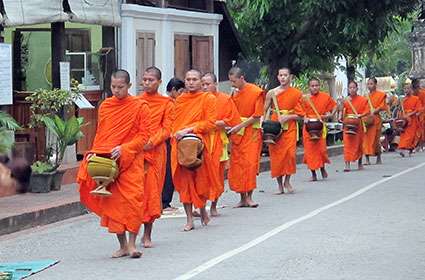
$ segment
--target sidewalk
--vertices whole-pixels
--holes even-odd
[[[61,190],[43,194],[30,193],[0,198],[0,235],[8,234],[22,230],[44,225],[77,216],[89,213],[79,202],[79,195],[76,184],[62,186]],[[343,146],[333,146],[328,148],[329,157],[331,157],[343,154]],[[268,158],[264,157],[261,161],[260,168],[260,172],[270,171],[270,163]],[[297,152],[297,163],[302,163],[303,155],[303,151]]]

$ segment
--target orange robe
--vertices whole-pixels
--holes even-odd
[[[213,135],[212,162],[215,171],[213,184],[211,188],[209,200],[216,201],[224,191],[224,177],[225,165],[227,161],[228,153],[227,147],[229,142],[230,141],[223,128],[216,128],[216,129]],[[217,119],[225,122],[226,126],[231,127],[238,125],[241,121],[240,115],[233,101],[229,95],[221,92],[214,93],[217,100]],[[233,138],[241,138],[237,134],[230,137]]]
[[[177,141],[174,136],[171,140],[172,151],[171,158],[171,165],[174,185],[180,197],[181,203],[192,203],[197,208],[204,207],[207,199],[209,198],[211,185],[214,174],[214,168],[211,163],[212,159],[211,154],[211,133],[213,133],[217,116],[216,99],[214,95],[201,92],[195,93],[185,93],[179,96],[175,102],[175,119],[172,125],[172,134],[189,127],[195,127],[193,133],[197,134],[202,140],[204,144],[203,157],[203,161],[200,167],[193,171],[179,165],[177,159]]]
[[[362,157],[362,144],[364,137],[364,126],[362,122],[361,122],[356,135],[347,134],[345,128],[343,133],[344,151],[344,160],[347,162],[356,161]],[[358,95],[352,98],[351,102],[359,115],[370,112],[367,99],[364,97]],[[348,114],[354,114],[352,109],[348,102],[349,101],[344,101],[344,118]]]
[[[154,146],[151,150],[145,152],[145,158],[147,163],[147,168],[145,176],[144,193],[144,223],[152,223],[155,219],[160,217],[162,210],[162,201],[161,197],[165,176],[167,154],[167,150],[165,141],[170,137],[171,131],[171,126],[174,119],[174,104],[170,97],[163,96],[158,93],[154,94],[149,94],[145,92],[139,97],[148,103],[151,114],[151,125],[150,130],[151,136],[148,141]]]
[[[408,124],[404,131],[400,136],[400,140],[398,148],[401,149],[414,149],[418,143],[417,132],[419,130],[420,126],[419,120],[418,116],[414,115],[408,119]],[[419,97],[412,95],[404,97],[403,102],[404,111],[406,114],[414,112],[420,112],[422,104]]]
[[[363,154],[368,155],[374,156],[380,154],[381,154],[381,148],[380,139],[382,127],[382,120],[380,114],[374,114],[374,122],[372,126],[368,126],[364,136],[363,147]],[[378,109],[387,110],[386,99],[386,93],[379,91],[375,91],[369,94],[370,100],[373,107],[373,110]],[[370,110],[372,110],[370,107],[369,100],[368,105]]]
[[[272,178],[288,175],[296,174],[296,146],[298,138],[298,130],[297,121],[292,120],[287,123],[287,130],[284,130],[276,144],[269,144],[271,174]],[[302,92],[295,88],[290,87],[276,96],[279,109],[282,114],[295,114],[302,116],[305,114],[302,106]],[[272,120],[277,121],[278,117],[275,111],[276,108],[272,105],[273,109]]]
[[[306,131],[306,127],[304,124],[303,131],[304,161],[310,170],[316,170],[325,166],[326,163],[330,163],[327,150],[326,139],[322,137],[318,140],[311,140],[310,134]],[[324,115],[329,112],[332,112],[336,106],[336,102],[325,92],[319,92],[318,94],[309,96],[311,101],[314,105],[317,111],[320,115]],[[312,119],[318,119],[318,117],[311,106],[309,101],[307,99],[303,99],[303,106],[305,113],[305,117]]]
[[[138,233],[143,217],[144,183],[144,156],[143,147],[149,138],[150,116],[149,108],[146,102],[134,96],[129,96],[121,100],[114,97],[108,98],[100,105],[99,112],[97,131],[92,148],[86,155],[80,166],[77,178],[80,188],[80,197],[82,204],[101,217],[101,225],[108,228],[109,232],[120,234],[126,231]],[[96,187],[95,181],[87,174],[87,162],[86,157],[88,153],[110,154],[112,149],[121,144],[121,155],[118,161],[119,169],[119,177],[107,188],[113,193],[109,197],[97,197],[88,193]]]
[[[232,147],[231,147],[230,170],[229,168],[228,178],[230,189],[236,192],[241,193],[249,192],[256,188],[256,177],[258,173],[262,144],[262,139],[261,130],[250,125],[238,133],[243,134],[241,138],[231,138]],[[240,90],[231,96],[235,104],[237,109],[241,116],[241,119],[252,117],[260,117],[263,115],[264,105],[264,97],[263,90],[254,84],[248,83]]]
[[[421,102],[422,108],[421,113],[419,117],[420,127],[418,130],[418,136],[420,136],[420,140],[423,142],[425,142],[425,89],[420,89],[417,95],[419,98]]]

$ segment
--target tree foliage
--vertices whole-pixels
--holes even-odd
[[[359,0],[342,0],[338,1],[328,0],[228,0],[228,5],[242,38],[244,46],[246,46],[251,57],[257,58],[267,65],[270,78],[274,76],[277,69],[282,66],[290,66],[296,74],[305,70],[324,70],[332,68],[335,56],[344,55],[354,62],[362,53],[374,51],[390,31],[395,29],[397,21],[404,18],[419,6],[419,0],[379,0],[375,1]]]

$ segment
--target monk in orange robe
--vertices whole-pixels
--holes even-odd
[[[147,143],[144,148],[147,166],[145,177],[144,206],[144,235],[141,241],[146,249],[152,247],[151,235],[154,220],[160,217],[162,210],[161,194],[165,179],[165,172],[167,156],[166,140],[170,137],[171,131],[171,127],[174,117],[174,105],[171,98],[158,93],[158,88],[161,83],[161,71],[155,67],[150,67],[145,70],[143,77],[143,83],[144,91],[139,97],[148,103],[151,114],[151,125],[150,129],[151,135]]]
[[[126,256],[137,258],[142,254],[137,250],[135,244],[138,232],[143,221],[144,184],[144,154],[143,149],[149,137],[150,115],[148,104],[139,98],[129,95],[128,90],[131,86],[129,74],[124,70],[118,70],[111,75],[111,88],[113,97],[108,98],[100,105],[97,130],[93,145],[90,151],[86,153],[79,170],[77,180],[80,186],[80,201],[101,218],[101,226],[107,227],[109,232],[116,234],[120,244],[120,249],[111,256],[115,258]],[[112,159],[116,159],[119,167],[119,176],[108,188],[112,195],[105,197],[99,197],[89,194],[96,186],[95,181],[88,175],[87,168],[88,163],[87,159],[90,154],[110,155]],[[130,232],[128,242],[126,232]]]
[[[296,174],[296,146],[298,138],[298,129],[297,120],[305,114],[302,105],[302,92],[299,90],[290,86],[292,73],[289,68],[281,68],[278,72],[277,79],[279,80],[280,86],[269,91],[266,97],[264,109],[266,113],[271,107],[273,112],[271,120],[280,122],[282,127],[282,133],[275,144],[269,144],[270,161],[271,169],[271,176],[277,179],[278,185],[278,194],[284,194],[286,189],[288,193],[295,193],[290,181],[291,175]],[[275,95],[277,103],[277,108],[273,101]],[[285,178],[283,183],[283,176]],[[279,116],[277,113],[279,110]]]
[[[216,127],[213,135],[212,158],[212,163],[216,172],[214,173],[213,184],[211,188],[209,200],[212,201],[210,211],[211,216],[218,216],[217,207],[217,203],[219,198],[224,191],[224,174],[227,163],[229,159],[228,150],[229,139],[226,131],[231,127],[238,125],[241,121],[240,115],[234,103],[229,95],[221,92],[217,92],[217,79],[214,73],[206,73],[202,78],[202,83],[203,91],[215,95],[217,102],[217,116]],[[235,135],[232,137],[239,137],[241,136]]]
[[[364,139],[364,134],[365,126],[361,119],[365,116],[370,113],[368,102],[366,98],[357,94],[358,88],[358,84],[354,81],[350,81],[348,85],[349,96],[347,98],[344,102],[343,113],[344,118],[351,117],[355,118],[360,119],[360,123],[358,127],[355,135],[347,133],[348,129],[344,127],[343,137],[344,145],[344,153],[345,167],[344,172],[348,172],[351,171],[350,163],[354,161],[358,161],[358,169],[361,170],[363,169],[362,158],[362,143]]]
[[[205,209],[206,202],[210,195],[210,190],[214,173],[214,167],[212,163],[211,148],[211,135],[214,131],[217,116],[216,99],[215,95],[202,93],[201,78],[201,73],[196,70],[189,70],[185,76],[185,81],[186,91],[175,99],[175,113],[176,117],[172,125],[172,133],[173,137],[171,142],[172,148],[171,161],[172,167],[173,181],[176,189],[184,206],[187,218],[187,222],[184,227],[184,231],[189,231],[194,229],[192,207],[200,208],[201,219],[201,223],[206,226],[209,222],[209,216]],[[202,154],[202,163],[197,169],[193,170],[179,164],[177,156],[178,155],[177,144],[186,134],[194,134],[202,140],[204,147]]]
[[[313,78],[308,81],[310,94],[303,99],[303,107],[305,112],[303,132],[304,159],[304,163],[306,163],[312,174],[312,181],[317,181],[316,169],[320,169],[321,173],[323,179],[327,178],[328,174],[325,168],[325,164],[330,162],[328,155],[326,141],[326,120],[330,119],[335,113],[337,108],[336,103],[330,96],[328,93],[322,92],[320,90],[320,80]],[[312,139],[306,128],[308,121],[314,119],[321,120],[325,129],[320,139]]]
[[[420,99],[422,107],[421,111],[419,115],[419,128],[417,132],[418,141],[418,145],[417,149],[419,150],[423,150],[425,145],[425,89],[420,88],[420,83],[419,79],[413,79],[412,81],[413,95],[417,96]]]
[[[382,164],[381,153],[381,145],[380,141],[382,126],[382,119],[379,113],[387,110],[386,97],[387,99],[386,93],[376,90],[377,84],[377,78],[369,78],[367,84],[369,93],[366,97],[368,102],[369,109],[374,118],[374,123],[366,127],[366,131],[364,136],[363,147],[363,153],[366,159],[366,165],[370,165],[370,156],[377,156],[376,164]]]
[[[413,89],[411,83],[406,83],[404,86],[404,91],[405,97],[402,99],[401,104],[402,109],[399,113],[399,117],[407,118],[407,127],[401,132],[400,137],[400,141],[398,147],[401,150],[408,150],[410,156],[412,153],[416,146],[418,141],[417,134],[416,134],[420,127],[419,118],[420,110],[422,109],[422,105],[420,100],[418,96],[413,95]],[[403,158],[405,155],[403,151],[400,151],[400,154]]]
[[[231,84],[235,91],[232,95],[232,99],[236,106],[241,116],[241,123],[231,128],[228,133],[243,136],[239,138],[230,137],[232,145],[231,150],[230,167],[228,177],[230,189],[240,194],[240,202],[234,207],[258,207],[258,204],[253,201],[252,197],[253,191],[256,187],[256,177],[259,171],[259,163],[261,154],[262,142],[262,136],[260,126],[260,119],[263,114],[264,102],[264,97],[263,90],[256,85],[246,82],[244,76],[242,69],[235,67],[230,69],[228,74]]]

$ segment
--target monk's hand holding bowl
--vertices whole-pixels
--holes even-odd
[[[192,132],[193,129],[191,128],[186,128],[184,129],[183,129],[179,131],[178,130],[175,134],[175,138],[178,140],[179,140],[184,136],[189,133]]]
[[[111,158],[115,160],[119,158],[121,155],[121,146],[117,146],[111,150]]]
[[[144,145],[144,149],[143,147],[144,151],[146,151],[150,150],[154,147],[152,143],[152,142],[148,141],[148,143]]]
[[[215,123],[217,127],[224,128],[226,127],[226,123],[222,120],[217,120],[219,121],[215,121],[217,122]]]

